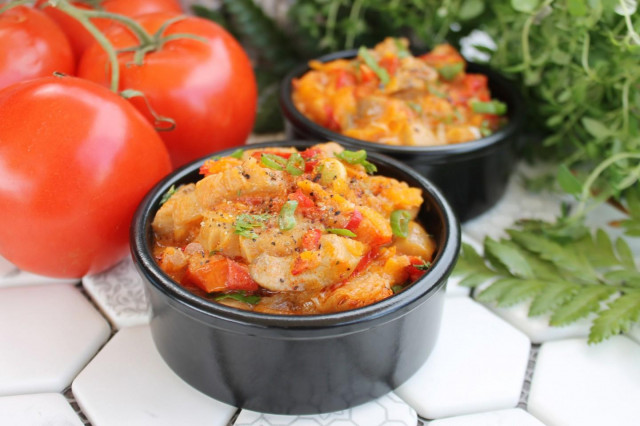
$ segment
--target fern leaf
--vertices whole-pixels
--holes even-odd
[[[507,292],[513,287],[518,285],[519,279],[515,278],[502,278],[497,280],[490,285],[476,296],[476,299],[481,302],[489,303],[490,302],[494,302],[498,300]]]
[[[595,285],[593,286],[584,286],[575,294],[573,298],[557,308],[550,319],[550,325],[555,326],[567,325],[587,316],[592,313],[600,311],[600,303],[610,297],[616,290],[611,287],[603,285]]]
[[[634,292],[625,294],[614,300],[608,305],[608,309],[602,311],[594,321],[590,330],[589,339],[589,343],[597,343],[610,337],[621,333],[628,332],[632,324],[640,320],[640,292]]]
[[[511,287],[502,293],[497,302],[499,307],[506,307],[514,305],[525,300],[527,300],[533,297],[539,293],[545,288],[547,284],[545,281],[537,280],[521,280],[518,284]]]
[[[496,277],[495,273],[473,273],[464,277],[458,284],[460,286],[474,288]]]
[[[529,309],[528,316],[531,317],[542,315],[555,309],[570,299],[580,289],[579,285],[566,281],[555,281],[549,283],[533,300]]]
[[[490,238],[486,238],[485,243],[485,254],[492,256],[508,269],[509,273],[518,277],[532,279],[535,277],[533,270],[521,252],[519,246],[507,241],[502,241],[498,242]]]
[[[621,238],[616,239],[616,250],[620,263],[626,268],[633,270],[638,270],[635,263],[634,256],[627,242]]]

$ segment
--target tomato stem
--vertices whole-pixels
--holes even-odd
[[[111,70],[110,89],[117,94],[119,91],[119,83],[120,73],[119,64],[117,59],[117,55],[113,46],[103,33],[92,23],[88,17],[89,13],[85,10],[80,9],[72,5],[66,0],[49,0],[49,5],[58,9],[80,22],[88,32],[92,34],[92,35],[105,51],[109,59]]]
[[[145,46],[154,44],[154,41],[151,35],[136,21],[126,16],[114,13],[96,10],[83,10],[83,13],[89,18],[100,18],[109,19],[123,24],[135,35],[141,45]]]
[[[30,1],[28,0],[16,0],[8,3],[0,7],[0,14],[1,14],[13,8],[30,3]]]

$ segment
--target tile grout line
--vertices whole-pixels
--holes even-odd
[[[104,343],[87,362],[80,371],[81,372],[100,352],[104,348],[117,332],[117,328],[112,323],[95,301],[91,297],[83,285],[81,280],[75,286],[79,291],[91,304],[108,323],[110,330],[110,335]],[[73,379],[71,384],[63,391],[63,395],[79,417],[84,426],[93,426],[78,404],[72,391],[72,384],[77,376],[77,374]]]

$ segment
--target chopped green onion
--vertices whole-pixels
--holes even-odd
[[[397,50],[398,52],[398,58],[402,59],[411,56],[411,54],[407,48],[401,41],[400,39],[396,38],[394,38],[394,42]]]
[[[258,303],[261,299],[261,297],[257,295],[246,295],[245,291],[237,291],[239,292],[225,293],[217,296],[213,299],[217,301],[227,299],[231,299],[250,304],[254,305]]]
[[[162,205],[168,201],[177,191],[177,190],[175,187],[175,185],[172,185],[165,194],[164,193],[160,201],[160,205]]]
[[[294,176],[298,176],[303,174],[305,170],[305,161],[303,157],[298,153],[293,153],[290,157],[286,164],[286,171]]]
[[[421,264],[413,265],[416,269],[424,271],[428,270],[431,266],[431,263],[423,260],[423,263]]]
[[[274,154],[263,153],[261,156],[261,163],[265,166],[271,169],[282,171],[286,168],[287,160],[284,158]]]
[[[366,160],[367,154],[365,150],[353,151],[344,150],[344,151],[334,154],[337,158],[346,162],[353,165],[358,164],[362,165],[367,173],[373,173],[377,171],[377,167],[371,163]]]
[[[230,153],[230,157],[238,159],[242,159],[242,157],[244,153],[244,149],[236,149],[231,155]]]
[[[330,233],[342,236],[351,237],[357,237],[357,234],[347,229],[335,228],[329,228],[325,230],[329,233]]]
[[[292,200],[288,200],[283,206],[280,211],[278,221],[279,219],[279,228],[282,230],[289,230],[293,228],[296,224],[296,220],[294,214],[296,209],[298,205],[298,201]]]
[[[507,111],[507,105],[501,101],[495,100],[486,102],[476,101],[471,101],[471,107],[473,111],[477,113],[499,115],[504,115]]]
[[[381,67],[366,47],[362,46],[358,51],[358,55],[363,59],[365,63],[378,77],[383,85],[387,85],[390,79],[389,75],[385,69]]]
[[[409,230],[408,226],[411,219],[411,214],[406,210],[396,210],[391,213],[390,218],[390,224],[394,235],[399,237],[406,238],[408,235]]]
[[[400,292],[404,289],[404,286],[402,285],[393,285],[391,288],[391,289],[394,295]]]
[[[448,81],[453,80],[464,68],[464,62],[457,62],[459,63],[448,64],[436,69],[442,78]]]

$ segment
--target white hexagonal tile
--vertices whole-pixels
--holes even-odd
[[[623,336],[615,336],[605,342],[595,345],[588,345],[586,339],[575,339],[544,343],[541,347],[537,358],[528,399],[528,410],[548,426],[599,426],[603,425],[636,426],[640,423],[640,345]]]
[[[538,193],[532,193],[524,188],[520,174],[521,172],[529,173],[526,165],[520,164],[516,172],[511,178],[507,186],[504,196],[487,212],[463,224],[462,230],[471,237],[482,242],[486,236],[496,239],[506,236],[504,229],[514,224],[515,220],[526,218],[553,221],[560,214],[560,196],[548,192]]]
[[[7,287],[27,285],[37,285],[57,283],[66,284],[72,284],[77,283],[80,279],[64,279],[52,278],[27,272],[20,269],[5,258],[0,255],[0,288]]]
[[[83,423],[66,400],[61,394],[51,393],[37,394],[0,397],[0,421],[3,425],[20,426],[36,426],[40,425],[45,426],[83,426]]]
[[[159,426],[189,425],[226,426],[235,412],[236,408],[215,400],[198,391],[180,379],[167,365],[156,350],[148,325],[124,328],[118,332],[79,375],[72,384],[72,390],[77,402],[93,426],[111,425],[124,426],[150,425]]]
[[[526,302],[505,308],[497,307],[493,304],[487,304],[488,307],[499,316],[525,333],[533,343],[540,343],[548,341],[571,338],[588,336],[591,325],[592,317],[585,318],[568,325],[560,327],[553,327],[549,325],[550,315],[542,315],[534,317],[529,317],[528,313],[530,302]]]
[[[83,285],[90,296],[118,329],[129,326],[148,324],[151,317],[151,307],[145,291],[142,279],[135,267],[131,258],[128,257],[112,268],[99,274],[88,275],[83,278]]]
[[[28,393],[59,392],[69,385],[75,376],[110,336],[110,328],[107,322],[78,289],[70,285],[43,285],[39,286],[13,287],[0,289],[0,341],[2,345],[0,352],[0,395]]]
[[[331,426],[337,425],[344,426],[383,426],[387,425],[402,426],[417,426],[417,415],[415,411],[395,394],[390,393],[373,401],[350,409],[332,413],[298,416],[264,414],[243,409],[234,423],[235,426]]]
[[[460,416],[437,420],[429,423],[429,426],[545,426],[543,423],[530,414],[523,410],[517,408],[515,409],[508,409],[468,415]]]
[[[436,347],[428,360],[414,376],[396,390],[397,394],[416,410],[420,416],[431,419],[516,407],[518,403],[525,377],[530,351],[530,341],[525,335],[492,313],[488,309],[468,298],[453,297],[445,299],[443,321]]]

